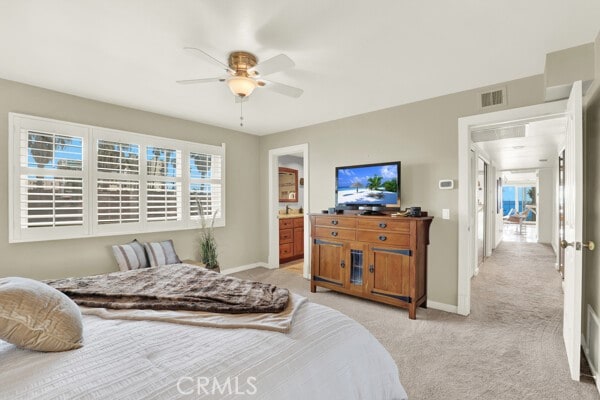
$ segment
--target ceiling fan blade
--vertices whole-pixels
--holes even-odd
[[[180,80],[176,81],[176,83],[185,85],[188,84],[195,84],[202,83],[217,82],[217,81],[221,82],[225,82],[227,78],[228,77],[216,77],[212,78],[202,78],[198,79]]]
[[[291,97],[298,98],[302,95],[304,91],[302,89],[283,84],[276,82],[265,80],[260,81],[265,83],[264,87],[280,94],[285,95]]]
[[[260,63],[254,67],[249,69],[248,72],[256,72],[259,76],[264,76],[284,70],[295,66],[295,64],[288,56],[284,54],[280,54],[265,61]]]
[[[216,65],[228,72],[233,73],[235,72],[226,64],[220,61],[214,57],[200,49],[192,47],[184,47],[185,51],[191,54],[194,54],[201,57],[206,60],[211,62]]]

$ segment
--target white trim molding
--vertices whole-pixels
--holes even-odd
[[[427,300],[427,307],[429,308],[447,312],[456,314],[457,312],[457,306],[443,303],[435,302],[436,301]]]
[[[585,334],[584,336],[582,332],[581,339],[582,347],[594,378],[597,390],[600,394],[600,377],[598,374],[598,363],[600,360],[600,320],[590,304],[587,304],[587,324]]]
[[[225,269],[221,271],[221,274],[226,275],[228,275],[252,269],[261,267],[263,268],[272,269],[266,263],[262,262],[255,262],[257,263],[253,263],[245,265]]]

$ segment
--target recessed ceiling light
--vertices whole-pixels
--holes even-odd
[[[547,159],[539,159],[539,162],[546,162],[549,160]]]
[[[518,146],[513,146],[513,149],[522,149],[526,147],[522,145],[516,145]]]

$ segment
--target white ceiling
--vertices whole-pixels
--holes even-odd
[[[527,123],[525,130],[525,137],[519,137],[481,142],[476,144],[490,159],[496,166],[498,170],[514,170],[548,168],[558,165],[558,155],[564,145],[566,126],[566,117],[562,117]]]
[[[103,101],[257,134],[268,134],[509,80],[543,73],[545,53],[593,41],[600,26],[600,0],[505,0],[499,1],[463,0],[447,1],[365,0],[176,0],[61,0],[0,0],[0,77]],[[257,90],[244,106],[246,126],[239,128],[239,107],[225,85],[218,83],[184,86],[176,85],[174,80],[218,76],[222,72],[212,64],[182,52],[184,46],[197,46],[224,61],[231,50],[248,50],[264,60],[283,52],[295,61],[297,68],[268,76],[273,80],[305,89],[301,99],[288,98],[265,90]]]

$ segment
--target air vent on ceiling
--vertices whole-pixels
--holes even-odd
[[[506,104],[506,88],[497,88],[492,90],[484,92],[479,93],[478,98],[479,109],[486,109],[498,107],[502,106]]]
[[[478,130],[473,130],[471,134],[472,140],[474,142],[481,142],[513,138],[521,138],[526,136],[526,125],[517,125],[515,126],[508,126],[494,129],[486,128]]]

